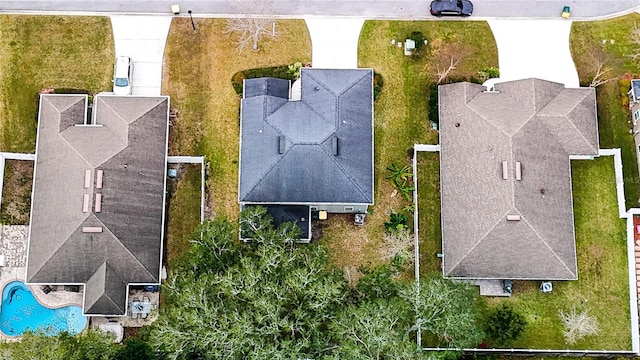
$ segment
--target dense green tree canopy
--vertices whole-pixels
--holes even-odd
[[[104,334],[90,331],[75,337],[64,334],[54,337],[26,334],[22,342],[0,344],[0,358],[61,360],[146,359],[396,359],[447,358],[451,353],[427,353],[419,351],[415,342],[418,326],[427,340],[436,340],[428,345],[455,348],[475,346],[483,336],[478,328],[475,301],[478,295],[470,285],[437,278],[422,280],[418,286],[412,281],[397,280],[403,262],[397,258],[381,266],[362,268],[363,276],[354,288],[349,288],[342,273],[329,267],[327,250],[320,244],[296,244],[300,229],[291,223],[274,228],[264,208],[253,208],[241,213],[239,228],[222,219],[207,222],[201,226],[190,250],[171,271],[171,276],[163,286],[163,301],[158,319],[150,328],[143,328],[140,338],[126,341],[123,345],[111,343],[112,338]],[[238,240],[238,231],[253,240],[245,245]]]

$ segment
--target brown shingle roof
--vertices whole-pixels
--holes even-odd
[[[483,92],[483,86],[467,83],[457,83],[439,87],[443,248],[443,271],[445,276],[457,278],[536,279],[577,279],[577,272],[569,155],[598,155],[598,140],[594,90],[589,88],[575,89],[564,89],[563,85],[536,79],[528,79],[494,85],[497,92]],[[507,215],[520,215],[520,221],[507,221]],[[516,162],[521,170],[521,180],[516,180]],[[507,180],[503,179],[503,161],[506,165]]]
[[[86,95],[41,95],[27,269],[27,283],[85,284],[84,313],[95,315],[125,315],[127,287],[129,283],[159,283],[164,212],[167,127],[169,101],[167,97],[130,97],[96,96],[94,106],[97,125],[79,126],[85,123]],[[86,194],[89,200],[89,211],[83,213],[83,202]],[[103,176],[101,189],[96,184],[98,170]],[[90,186],[85,188],[85,173],[89,170]],[[97,194],[101,194],[100,209],[96,210]],[[101,229],[101,232],[86,232],[87,228]]]

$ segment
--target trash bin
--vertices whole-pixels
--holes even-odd
[[[566,19],[570,17],[570,7],[568,6],[564,6],[562,14],[562,18],[564,18]]]
[[[171,11],[172,11],[174,15],[176,15],[180,14],[180,8],[178,4],[173,4],[175,5],[171,5]]]

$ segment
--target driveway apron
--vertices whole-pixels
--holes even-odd
[[[128,56],[132,58],[134,64],[133,68],[132,95],[139,95],[156,96],[161,94],[162,70],[164,50],[166,41],[172,18],[168,16],[110,16],[113,30],[116,56]]]
[[[312,66],[316,68],[337,69],[354,69],[358,67],[357,52],[359,36],[364,22],[363,18],[341,18],[321,17],[305,18],[312,43]]]
[[[492,20],[488,21],[494,35],[498,49],[500,76],[500,81],[508,81],[533,77],[562,83],[567,87],[574,88],[579,87],[578,75],[571,54],[569,44],[569,36],[571,28],[571,21],[561,20]]]

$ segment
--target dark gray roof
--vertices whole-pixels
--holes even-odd
[[[640,100],[640,80],[636,79],[632,80],[631,81],[631,91],[632,93],[633,101],[639,102]]]
[[[463,278],[530,279],[561,280],[577,279],[577,272],[571,186],[570,155],[596,156],[598,152],[598,136],[595,99],[595,91],[591,88],[567,89],[561,84],[535,79],[527,79],[494,85],[497,92],[483,92],[484,87],[469,82],[439,86],[443,250],[443,272],[446,277]],[[507,215],[520,215],[520,221],[507,221]],[[516,180],[517,161],[521,167],[521,180]],[[507,165],[507,180],[503,180],[503,160]]]
[[[272,223],[274,227],[277,227],[284,223],[289,222],[295,223],[300,228],[301,232],[300,239],[309,241],[311,239],[310,226],[310,207],[302,205],[263,205],[267,212],[272,218]]]
[[[84,123],[86,100],[85,95],[41,95],[27,270],[27,283],[85,284],[84,313],[94,315],[125,315],[126,309],[127,283],[159,283],[164,213],[164,198],[168,109],[168,97],[129,97],[95,96],[94,109],[98,126],[73,126]],[[103,232],[82,232],[87,227],[101,228]],[[85,188],[85,173],[90,170],[90,185]],[[83,210],[85,193],[89,200],[87,213]],[[98,193],[101,197],[101,210],[95,209]],[[99,170],[103,173],[102,189],[98,184]]]
[[[242,99],[239,201],[243,203],[373,203],[373,94],[372,90],[373,72],[369,69],[343,70],[326,70],[303,68],[301,76],[301,101],[294,101],[267,95],[250,97]],[[333,154],[337,141],[337,155]]]
[[[244,93],[243,97],[247,98],[266,95],[288,99],[289,95],[289,88],[290,84],[289,80],[278,79],[274,78],[257,78],[253,79],[248,79],[244,80]]]

